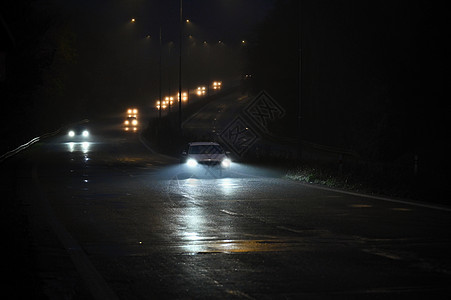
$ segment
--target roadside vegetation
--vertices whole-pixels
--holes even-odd
[[[371,165],[356,165],[348,166],[340,170],[336,164],[331,164],[315,162],[294,162],[286,166],[285,170],[286,178],[311,184],[315,184],[337,189],[374,195],[385,196],[424,202],[444,204],[448,205],[446,189],[441,188],[439,182],[428,176],[416,175],[410,170],[405,168],[401,169],[390,166],[375,168]]]

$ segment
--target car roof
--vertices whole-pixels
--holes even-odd
[[[79,129],[86,129],[87,127],[86,125],[82,124],[77,124],[73,126],[70,128]]]
[[[219,147],[219,144],[215,142],[193,142],[189,143],[190,146],[203,145],[218,145]]]

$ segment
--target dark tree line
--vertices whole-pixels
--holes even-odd
[[[432,167],[445,157],[444,141],[448,135],[446,120],[450,110],[449,101],[444,100],[444,65],[446,34],[443,4],[424,1],[356,1],[352,0],[334,1],[298,1],[282,0],[277,2],[273,11],[255,31],[249,47],[249,68],[253,75],[253,88],[257,90],[266,89],[288,112],[285,120],[277,129],[279,134],[294,136],[298,135],[297,116],[301,116],[300,130],[302,139],[322,144],[350,149],[356,151],[365,158],[380,161],[394,161],[416,154],[429,161]],[[299,89],[299,52],[301,48],[301,85]]]
[[[71,117],[70,108],[61,98],[65,96],[69,79],[66,75],[66,69],[76,61],[76,52],[73,46],[73,37],[70,30],[66,27],[57,7],[45,2],[28,0],[30,1],[4,1],[1,5],[1,50],[4,58],[2,63],[3,77],[0,83],[0,90],[2,118],[1,135],[4,142],[1,150],[6,150],[33,137],[49,130],[54,130]]]

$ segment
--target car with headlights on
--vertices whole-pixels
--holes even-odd
[[[69,128],[67,132],[67,136],[70,141],[88,141],[90,137],[90,132],[88,128],[84,125],[79,124]]]
[[[195,168],[200,166],[213,167],[217,167],[223,169],[228,169],[231,165],[231,161],[227,153],[218,143],[214,142],[190,142],[185,148],[182,153],[181,162],[185,164],[190,168]]]
[[[136,132],[138,129],[138,122],[137,118],[133,116],[130,116],[126,118],[124,122],[124,129],[125,131],[129,131]]]

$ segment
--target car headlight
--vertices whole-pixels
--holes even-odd
[[[82,133],[83,138],[84,137],[88,137],[89,136],[89,132],[86,130],[85,129]]]
[[[230,166],[231,164],[231,160],[227,158],[226,157],[223,161],[222,159],[221,166],[225,168],[231,167]]]
[[[132,123],[132,125],[137,125],[138,123],[138,121],[137,120],[133,120]]]
[[[195,159],[190,158],[187,160],[187,164],[189,167],[193,167],[197,166],[198,163],[197,162]]]
[[[129,120],[125,120],[124,123],[125,125],[129,125]]]
[[[75,132],[72,130],[71,129],[68,133],[69,137],[74,137],[75,136]]]

